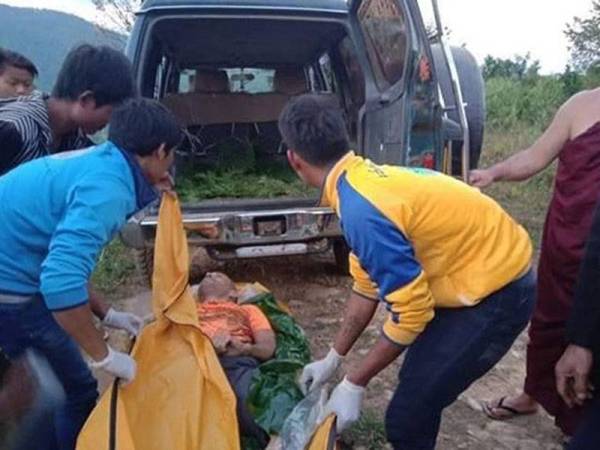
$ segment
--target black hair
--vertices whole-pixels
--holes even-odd
[[[343,113],[337,102],[328,96],[316,94],[306,94],[292,98],[286,105],[279,118],[279,130],[287,147],[295,151],[309,163],[320,167],[324,167],[333,164],[349,151],[349,140]]]
[[[112,105],[117,105],[134,96],[136,92],[132,72],[131,64],[124,54],[107,46],[95,46],[84,44],[72,49],[67,56],[61,68],[52,93],[54,97],[73,101],[77,100],[80,95],[87,91],[92,91],[97,106]]]
[[[163,105],[157,101],[144,98],[135,98],[127,101],[113,111],[109,125],[109,132],[108,139],[121,149],[140,156],[148,156],[162,144],[166,144],[164,149],[168,152],[180,143],[183,136],[182,129],[174,115]]]
[[[25,70],[31,74],[33,78],[38,77],[38,70],[33,62],[23,55],[13,51],[6,49],[0,48],[0,75],[5,71],[7,67],[14,67]]]

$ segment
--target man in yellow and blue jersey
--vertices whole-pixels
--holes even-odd
[[[531,269],[532,246],[526,231],[492,199],[460,181],[434,171],[378,165],[351,152],[342,113],[326,96],[304,95],[291,100],[282,113],[279,124],[283,138],[288,147],[288,160],[299,176],[310,185],[322,187],[322,204],[332,207],[338,215],[344,236],[351,250],[350,266],[354,287],[346,306],[343,323],[327,356],[305,367],[301,379],[304,389],[313,389],[324,384],[334,376],[342,360],[371,321],[379,303],[383,303],[389,312],[379,339],[360,364],[349,368],[344,379],[332,392],[325,411],[337,414],[338,432],[359,418],[364,390],[369,381],[408,348],[399,376],[400,381],[386,413],[387,438],[395,449],[434,449],[443,409],[500,360],[526,325],[533,309],[535,281]]]

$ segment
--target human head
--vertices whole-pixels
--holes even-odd
[[[38,71],[35,65],[26,57],[18,53],[5,49],[0,48],[0,98],[8,98],[31,94],[34,88],[34,79],[38,76]]]
[[[62,66],[52,92],[52,98],[65,101],[71,104],[69,119],[88,134],[92,134],[103,128],[109,121],[113,108],[134,96],[136,92],[133,79],[131,64],[124,54],[107,46],[95,46],[84,44],[72,49],[67,56]]]
[[[222,272],[208,272],[198,286],[197,295],[200,302],[221,303],[225,303],[230,302],[237,303],[237,290],[233,281]]]
[[[305,94],[294,98],[289,101],[282,112],[279,119],[279,129],[284,141],[288,148],[288,160],[291,166],[304,181],[311,185],[319,187],[322,183],[322,175],[349,151],[349,139],[342,112],[338,104],[328,96],[316,94]]]
[[[175,117],[165,106],[154,100],[142,98],[136,98],[127,101],[113,112],[110,122],[108,139],[121,149],[128,152],[136,157],[147,179],[153,184],[161,182],[168,175],[168,171],[174,160],[174,150],[181,141],[182,137],[182,130]]]

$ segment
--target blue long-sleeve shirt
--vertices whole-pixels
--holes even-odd
[[[0,293],[26,295],[41,293],[49,310],[68,309],[88,301],[87,284],[102,249],[115,235],[130,216],[156,199],[156,192],[144,177],[136,159],[110,142],[83,150],[58,154],[33,161],[20,166],[0,178]]]

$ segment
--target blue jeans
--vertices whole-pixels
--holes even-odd
[[[15,359],[23,355],[27,349],[32,349],[45,358],[65,392],[65,399],[61,406],[56,409],[53,415],[53,426],[43,429],[31,436],[30,448],[45,450],[74,450],[78,434],[89,414],[95,405],[98,395],[96,381],[82,357],[79,348],[73,340],[55,320],[39,295],[24,304],[0,304],[0,347],[10,359]]]
[[[386,436],[396,450],[434,450],[443,410],[455,401],[460,394],[492,368],[505,354],[527,324],[532,313],[535,301],[535,277],[530,270],[526,275],[489,296],[476,306],[452,309],[446,308],[436,309],[435,316],[407,351],[399,376],[400,382],[388,407],[386,415]]]

